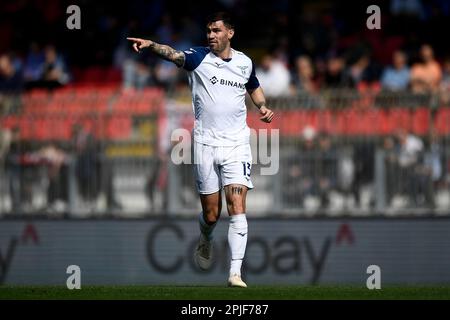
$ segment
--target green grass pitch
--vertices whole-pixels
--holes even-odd
[[[63,286],[10,286],[2,285],[0,289],[0,299],[13,299],[18,300],[22,299],[37,300],[41,299],[58,300],[66,299],[73,300],[79,299],[90,300],[179,300],[365,300],[380,299],[387,300],[410,299],[418,300],[433,299],[450,299],[450,286],[387,286],[377,290],[369,290],[365,287],[347,286],[254,286],[245,289],[214,286],[83,286],[78,290],[69,290]]]

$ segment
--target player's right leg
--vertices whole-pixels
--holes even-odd
[[[200,197],[202,205],[202,212],[199,217],[200,232],[201,232],[194,256],[196,262],[200,269],[205,270],[209,269],[211,267],[213,260],[213,231],[220,216],[221,208],[221,192],[219,191],[215,193],[206,195],[201,193]]]
[[[202,212],[199,217],[200,237],[194,253],[194,259],[200,269],[204,270],[209,269],[213,261],[213,231],[220,216],[221,208],[221,196],[220,189],[221,187],[218,173],[218,169],[214,163],[214,147],[194,143],[195,171],[195,177],[197,185],[197,190],[200,196],[202,208]]]

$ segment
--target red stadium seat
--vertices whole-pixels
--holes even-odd
[[[318,130],[322,132],[326,132],[330,134],[335,134],[336,132],[336,127],[335,125],[333,112],[330,110],[319,110],[317,114],[317,126]]]
[[[21,137],[26,140],[30,140],[34,139],[35,135],[34,124],[34,119],[31,117],[27,116],[23,116],[19,118],[18,123],[20,130]]]
[[[358,116],[355,120],[358,124],[358,130],[357,134],[367,136],[372,136],[380,134],[380,124],[379,117],[380,119],[380,114],[378,110],[370,109],[371,110],[366,110],[359,112]]]
[[[259,114],[256,112],[248,112],[247,120],[247,124],[250,128],[257,129],[259,124],[258,125],[259,118]]]
[[[106,70],[102,67],[91,67],[85,70],[84,71],[82,77],[82,81],[88,83],[99,83],[103,81],[104,81],[106,74]]]
[[[132,130],[132,120],[130,116],[124,115],[114,115],[105,119],[105,138],[113,140],[120,139],[125,139],[130,137]]]
[[[436,115],[434,121],[434,126],[436,129],[438,134],[441,135],[449,135],[450,133],[450,108],[448,107],[441,107],[436,113]]]
[[[12,128],[17,126],[19,122],[19,118],[17,116],[9,115],[8,116],[4,116],[0,117],[0,123],[2,128],[5,128],[12,129]]]
[[[297,111],[283,111],[285,112],[280,112],[278,119],[280,120],[279,128],[280,132],[281,135],[286,136],[294,137],[296,136],[300,136],[302,127],[301,124],[301,114]],[[258,122],[259,120],[260,115],[258,113]]]
[[[381,135],[386,135],[391,134],[391,125],[389,121],[389,115],[387,110],[380,109],[379,112],[378,118],[379,124],[379,131]]]
[[[120,69],[112,68],[108,68],[106,72],[106,76],[105,78],[107,82],[114,83],[120,83],[122,80],[122,72]]]
[[[66,141],[71,139],[71,134],[73,121],[70,116],[58,116],[54,117],[50,117],[50,126],[49,124],[51,140],[52,139],[59,140],[66,140]]]
[[[411,114],[409,109],[405,108],[393,108],[388,111],[388,115],[389,131],[391,133],[395,132],[398,129],[404,129],[408,131],[412,130],[411,129]]]
[[[50,130],[50,122],[47,118],[43,117],[33,117],[33,127],[32,129],[33,133],[32,140],[46,140],[50,139],[49,128]]]
[[[344,109],[345,110],[342,110],[336,111],[334,121],[334,129],[335,134],[340,135],[345,135],[347,132],[347,124],[348,126],[347,119],[347,115],[349,111]]]
[[[412,114],[412,129],[413,133],[420,135],[424,135],[428,133],[429,129],[431,113],[430,114],[430,109],[425,107],[421,107],[414,110]]]

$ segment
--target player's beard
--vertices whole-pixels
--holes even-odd
[[[213,53],[219,54],[225,50],[227,46],[227,44],[226,43],[222,43],[219,41],[216,42],[211,44],[209,44],[210,48]]]

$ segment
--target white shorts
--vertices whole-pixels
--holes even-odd
[[[240,184],[252,189],[253,187],[250,177],[252,162],[252,157],[250,144],[227,147],[219,146],[212,146],[194,142],[194,171],[198,193],[203,194],[209,194],[214,193],[220,190],[224,187],[231,184]]]

